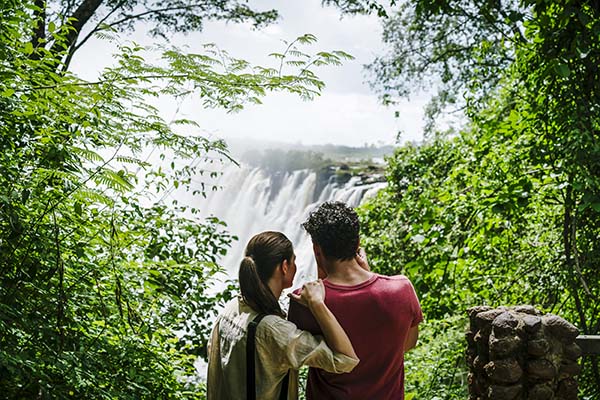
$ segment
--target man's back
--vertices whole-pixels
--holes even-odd
[[[422,321],[423,317],[415,292],[409,280],[403,276],[389,277],[373,274],[369,280],[353,286],[343,286],[324,281],[326,289],[326,303],[347,333],[360,360],[358,366],[350,373],[336,375],[317,369],[311,368],[307,387],[307,399],[402,399],[404,382],[404,358],[403,345],[410,329]],[[320,334],[320,328],[308,310],[301,305],[291,302],[288,319],[301,328],[316,334]]]

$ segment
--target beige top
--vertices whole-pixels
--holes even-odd
[[[350,372],[360,360],[332,351],[321,336],[315,336],[308,332],[297,329],[295,324],[275,315],[267,315],[259,324],[256,331],[256,349],[255,366],[257,399],[265,400],[278,399],[284,377],[290,369],[288,400],[298,399],[298,369],[304,365],[323,369],[329,372],[338,373]],[[248,325],[258,314],[239,297],[230,301],[215,323],[209,347],[208,380],[208,400],[246,400],[246,340]]]

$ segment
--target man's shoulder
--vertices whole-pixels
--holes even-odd
[[[312,315],[307,307],[292,299],[291,298],[289,302],[288,315],[288,320],[296,323],[297,318],[305,318],[306,315]],[[299,296],[301,289],[297,289],[292,292]]]
[[[407,276],[399,274],[401,275],[386,276],[388,275],[378,275],[377,281],[372,286],[372,290],[374,291],[386,293],[394,292],[395,293],[401,293],[410,292],[414,290],[411,282]]]
[[[318,334],[321,332],[318,324],[313,315],[308,308],[300,304],[291,299],[288,312],[288,320],[297,326],[299,329],[306,330],[314,334]]]
[[[378,279],[385,281],[405,281],[403,282],[409,281],[409,278],[402,274],[390,276],[378,274]]]
[[[407,286],[412,286],[412,283],[408,277],[404,275],[400,274],[398,275],[389,276],[385,275],[379,275],[378,278],[378,282],[394,286],[402,287]]]

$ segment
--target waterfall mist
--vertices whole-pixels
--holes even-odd
[[[292,241],[297,258],[298,271],[294,281],[294,288],[307,281],[316,279],[317,271],[312,252],[312,244],[310,238],[302,228],[300,224],[305,221],[310,211],[324,201],[342,201],[353,207],[359,205],[362,200],[372,195],[386,184],[381,182],[360,184],[360,177],[354,177],[342,184],[337,183],[333,175],[325,182],[319,182],[319,176],[315,171],[306,169],[287,172],[271,172],[264,169],[241,164],[227,166],[219,177],[215,178],[215,184],[221,189],[207,193],[207,198],[198,204],[202,217],[214,216],[226,222],[228,231],[239,238],[220,262],[231,278],[236,278],[239,265],[247,242],[254,234],[267,230],[281,231]]]

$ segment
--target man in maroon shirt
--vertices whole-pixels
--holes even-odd
[[[357,255],[359,244],[359,224],[356,212],[341,202],[328,202],[321,205],[302,225],[312,238],[314,254],[321,275],[327,274],[323,282],[327,291],[325,302],[349,336],[360,361],[352,372],[343,374],[333,374],[310,367],[307,386],[307,396],[308,400],[332,399],[359,400],[404,399],[404,353],[415,346],[418,338],[418,324],[424,319],[413,287],[407,277],[401,275],[389,277],[370,272],[366,260]],[[298,303],[291,301],[288,318],[300,328],[320,335],[320,328],[308,310]]]

